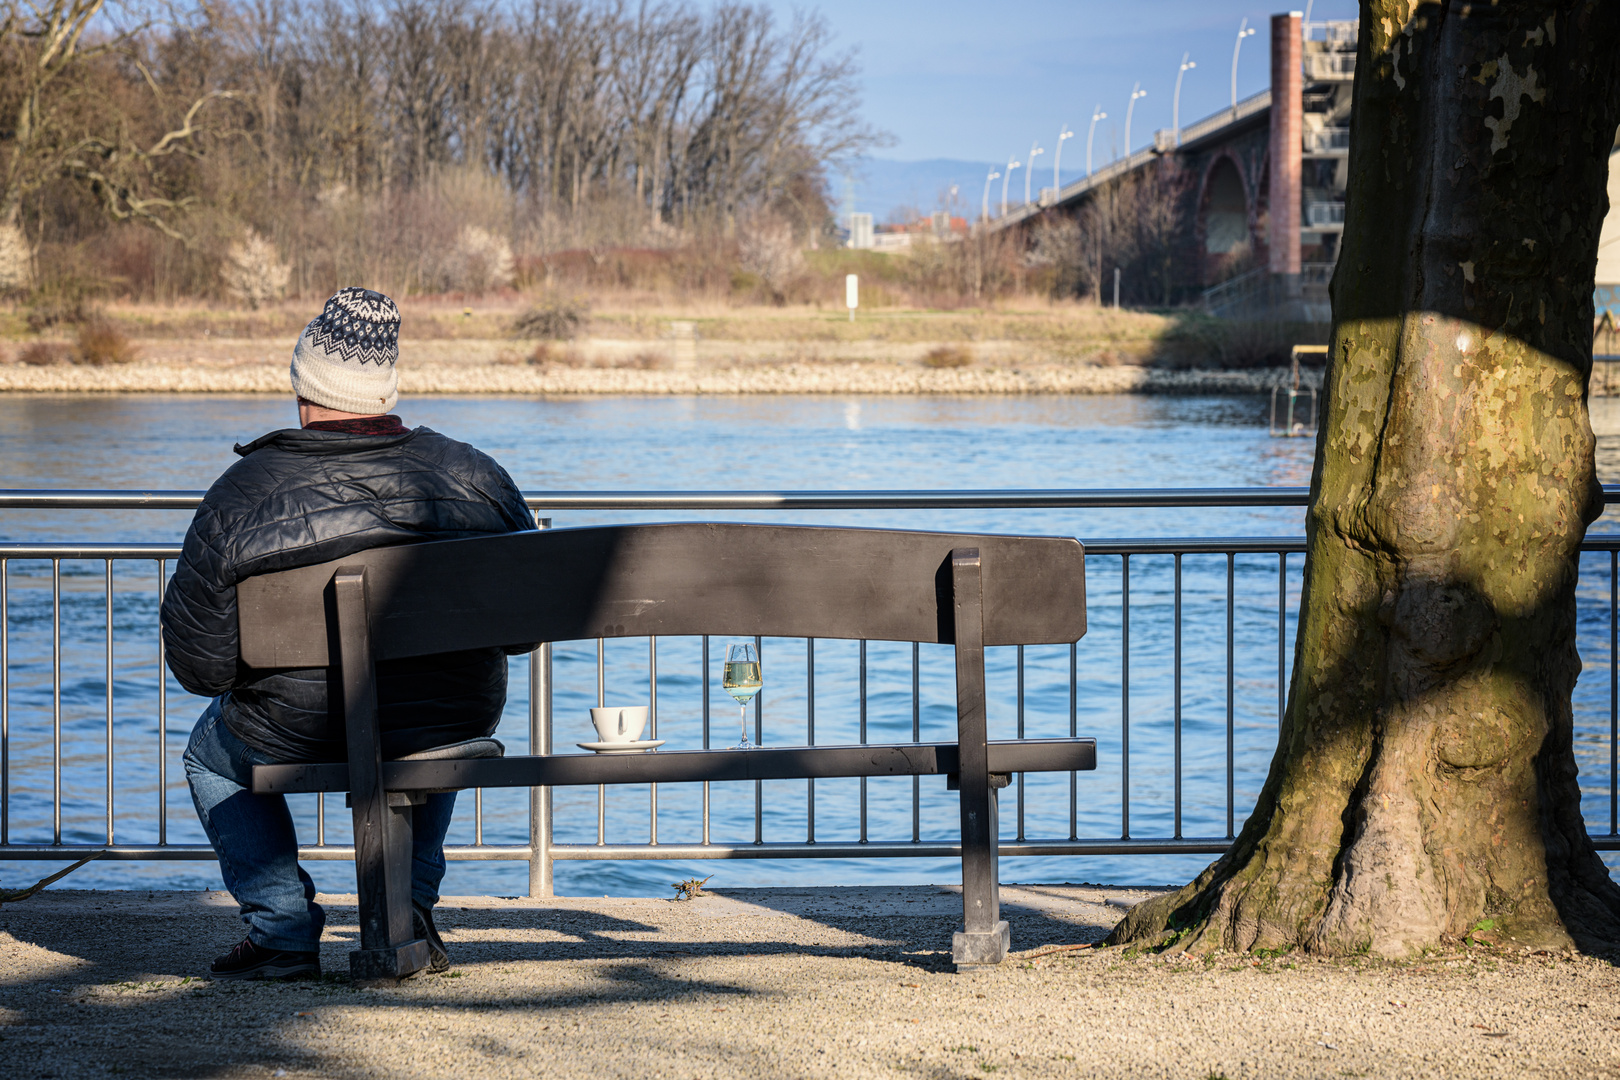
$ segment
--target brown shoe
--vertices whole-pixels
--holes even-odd
[[[413,902],[413,932],[417,938],[426,940],[429,946],[430,956],[428,970],[433,973],[441,973],[449,969],[450,963],[446,948],[433,922],[431,910]]]
[[[212,963],[208,977],[217,980],[273,980],[320,979],[319,953],[273,950],[259,947],[248,938]]]

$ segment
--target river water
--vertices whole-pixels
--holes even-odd
[[[1308,484],[1313,441],[1268,437],[1265,400],[1245,397],[815,397],[587,398],[455,397],[407,399],[398,414],[484,448],[527,490],[1226,487]],[[257,396],[0,396],[0,463],[7,488],[204,488],[235,459],[230,446],[295,421],[289,400]],[[167,679],[166,724],[158,727],[155,567],[132,560],[115,567],[112,678],[117,841],[150,844],[162,830],[170,842],[202,842],[178,760],[201,703]],[[554,513],[557,527],[634,520],[753,520],[1075,536],[1082,538],[1296,535],[1303,530],[1299,509],[647,513]],[[95,844],[106,840],[106,622],[103,563],[68,561],[62,566],[63,839]],[[1218,556],[1183,559],[1183,834],[1218,837],[1226,832],[1226,562]],[[50,564],[14,561],[8,582],[9,839],[48,843],[53,831]],[[1131,561],[1130,826],[1133,836],[1170,835],[1174,802],[1171,764],[1173,560],[1137,556]],[[1074,829],[1082,838],[1121,835],[1120,559],[1088,559],[1089,632],[1075,652],[1077,729],[1099,739],[1099,771],[1079,776]],[[1232,816],[1240,827],[1268,766],[1278,716],[1278,559],[1256,555],[1235,560]],[[557,862],[560,894],[662,895],[676,878],[714,874],[714,885],[949,882],[960,878],[953,859]],[[1577,746],[1592,825],[1608,828],[1609,745],[1608,558],[1589,555],[1583,564]],[[171,511],[0,511],[4,540],[179,541],[190,515]],[[1185,880],[1209,861],[1204,855],[1006,859],[1004,880],[1148,883]],[[764,643],[763,733],[775,746],[805,743],[809,710],[806,642],[770,639]],[[674,638],[657,642],[659,734],[673,748],[702,746],[700,643]],[[873,642],[868,651],[869,737],[878,742],[910,739],[913,707],[910,646]],[[856,644],[814,643],[816,741],[855,742],[858,707]],[[1032,736],[1069,734],[1069,649],[1026,649],[1024,730]],[[554,699],[558,753],[591,736],[587,711],[596,698],[594,642],[557,646]],[[92,863],[69,880],[80,887],[218,887],[217,870],[208,862]],[[924,738],[950,738],[955,716],[950,649],[922,649],[917,706]],[[1070,835],[1069,777],[1029,775],[1021,802],[1029,839]],[[913,832],[911,781],[883,779],[868,784],[869,838],[907,841]],[[848,779],[815,785],[815,839],[829,841],[859,836],[859,782]],[[805,840],[810,825],[806,783],[765,784],[762,831],[766,840]],[[606,669],[611,704],[648,701],[648,642],[609,642]],[[527,888],[524,863],[452,862],[446,893],[516,894]],[[711,829],[716,843],[755,839],[753,785],[715,785]],[[658,838],[665,843],[700,840],[700,790],[681,784],[658,791]],[[649,839],[649,790],[611,789],[601,815],[610,844]],[[989,655],[992,738],[1017,731],[1015,649]],[[597,792],[578,788],[556,792],[557,842],[597,842]],[[485,843],[525,840],[524,793],[492,790],[483,797]],[[955,837],[956,805],[940,778],[924,778],[917,825],[924,840]],[[1592,406],[1603,479],[1620,481],[1620,408],[1603,398]],[[515,660],[502,738],[518,753],[527,746],[527,663]],[[712,648],[711,744],[735,741],[737,709],[718,688],[719,641]],[[317,861],[308,866],[322,889],[352,891],[349,864]],[[1287,565],[1285,648],[1291,654],[1301,559]],[[450,841],[474,842],[473,795],[464,793]],[[0,882],[30,880],[49,865],[0,860]],[[327,806],[327,840],[347,842],[346,811],[335,797]],[[293,800],[303,839],[314,841],[314,798]],[[1003,836],[1017,833],[1019,796],[1009,789],[1002,801]]]

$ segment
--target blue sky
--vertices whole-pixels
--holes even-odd
[[[1137,101],[1130,129],[1137,148],[1150,143],[1154,129],[1170,127],[1173,90],[1183,51],[1197,64],[1183,83],[1180,115],[1183,126],[1229,104],[1233,46],[1242,17],[1259,31],[1243,43],[1238,70],[1239,97],[1264,89],[1269,80],[1268,18],[1288,6],[1256,6],[1243,0],[1019,0],[1012,2],[825,0],[808,4],[769,0],[786,18],[795,7],[821,12],[843,47],[858,46],[867,120],[895,136],[898,142],[877,155],[902,160],[949,158],[983,161],[1023,160],[1035,140],[1047,151],[1035,161],[1050,176],[1052,145],[1061,123],[1078,133],[1064,145],[1064,171],[1083,165],[1087,125],[1097,103],[1110,117],[1097,125],[1095,160],[1108,161],[1111,139],[1122,143],[1123,123],[1133,84],[1139,80],[1147,96]],[[1313,0],[1312,20],[1356,18],[1355,0]]]

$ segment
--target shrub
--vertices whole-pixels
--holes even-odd
[[[451,290],[477,295],[489,290],[509,286],[514,279],[515,263],[511,247],[506,239],[478,226],[468,225],[461,229],[450,252],[445,256],[442,269],[444,282]]]
[[[575,368],[583,366],[583,358],[571,348],[563,348],[541,341],[529,356],[528,362],[532,365],[543,367],[556,366]]]
[[[0,295],[25,291],[31,282],[32,259],[30,249],[23,231],[17,225],[0,225]]]
[[[26,321],[30,330],[35,333],[60,324],[72,325],[87,321],[95,316],[94,297],[105,291],[105,282],[89,277],[67,274],[41,282],[30,298],[27,308]]]
[[[573,348],[540,342],[527,359],[529,364],[541,367],[554,367],[602,369],[656,370],[669,367],[669,357],[658,350],[642,350],[628,356],[615,357],[600,355],[589,358]]]
[[[946,344],[934,348],[924,355],[921,362],[924,366],[932,368],[959,368],[971,365],[974,359],[972,352],[967,346],[958,344]]]
[[[571,340],[577,336],[589,313],[588,304],[570,298],[550,297],[520,313],[514,320],[511,331],[513,338],[552,340]]]
[[[19,363],[30,366],[51,366],[73,362],[73,350],[68,344],[55,342],[33,342],[23,348],[16,359]]]
[[[228,292],[255,310],[264,302],[280,299],[285,292],[292,268],[280,259],[273,243],[250,229],[243,240],[233,243],[229,248],[220,274]]]
[[[128,363],[136,359],[138,354],[134,345],[117,327],[107,321],[98,319],[85,322],[81,325],[78,333],[76,362],[93,366]]]
[[[1289,363],[1293,344],[1326,344],[1329,325],[1258,319],[1219,319],[1195,312],[1186,312],[1177,316],[1174,324],[1158,343],[1156,360],[1164,366],[1209,366],[1231,369],[1284,366]]]
[[[769,291],[773,302],[780,304],[784,298],[784,291],[789,281],[804,268],[804,259],[795,238],[791,224],[777,214],[761,210],[749,216],[739,226],[738,252],[741,269],[763,283]],[[732,287],[737,288],[735,275]]]

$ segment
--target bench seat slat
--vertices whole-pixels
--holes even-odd
[[[911,743],[628,754],[575,754],[507,757],[500,759],[384,762],[382,769],[384,787],[389,790],[426,790],[440,788],[559,786],[618,784],[949,774],[958,771],[958,748],[956,743]],[[993,773],[1095,770],[1095,739],[994,741],[989,744],[989,767]],[[259,795],[348,790],[348,766],[341,763],[257,765],[252,789]]]

